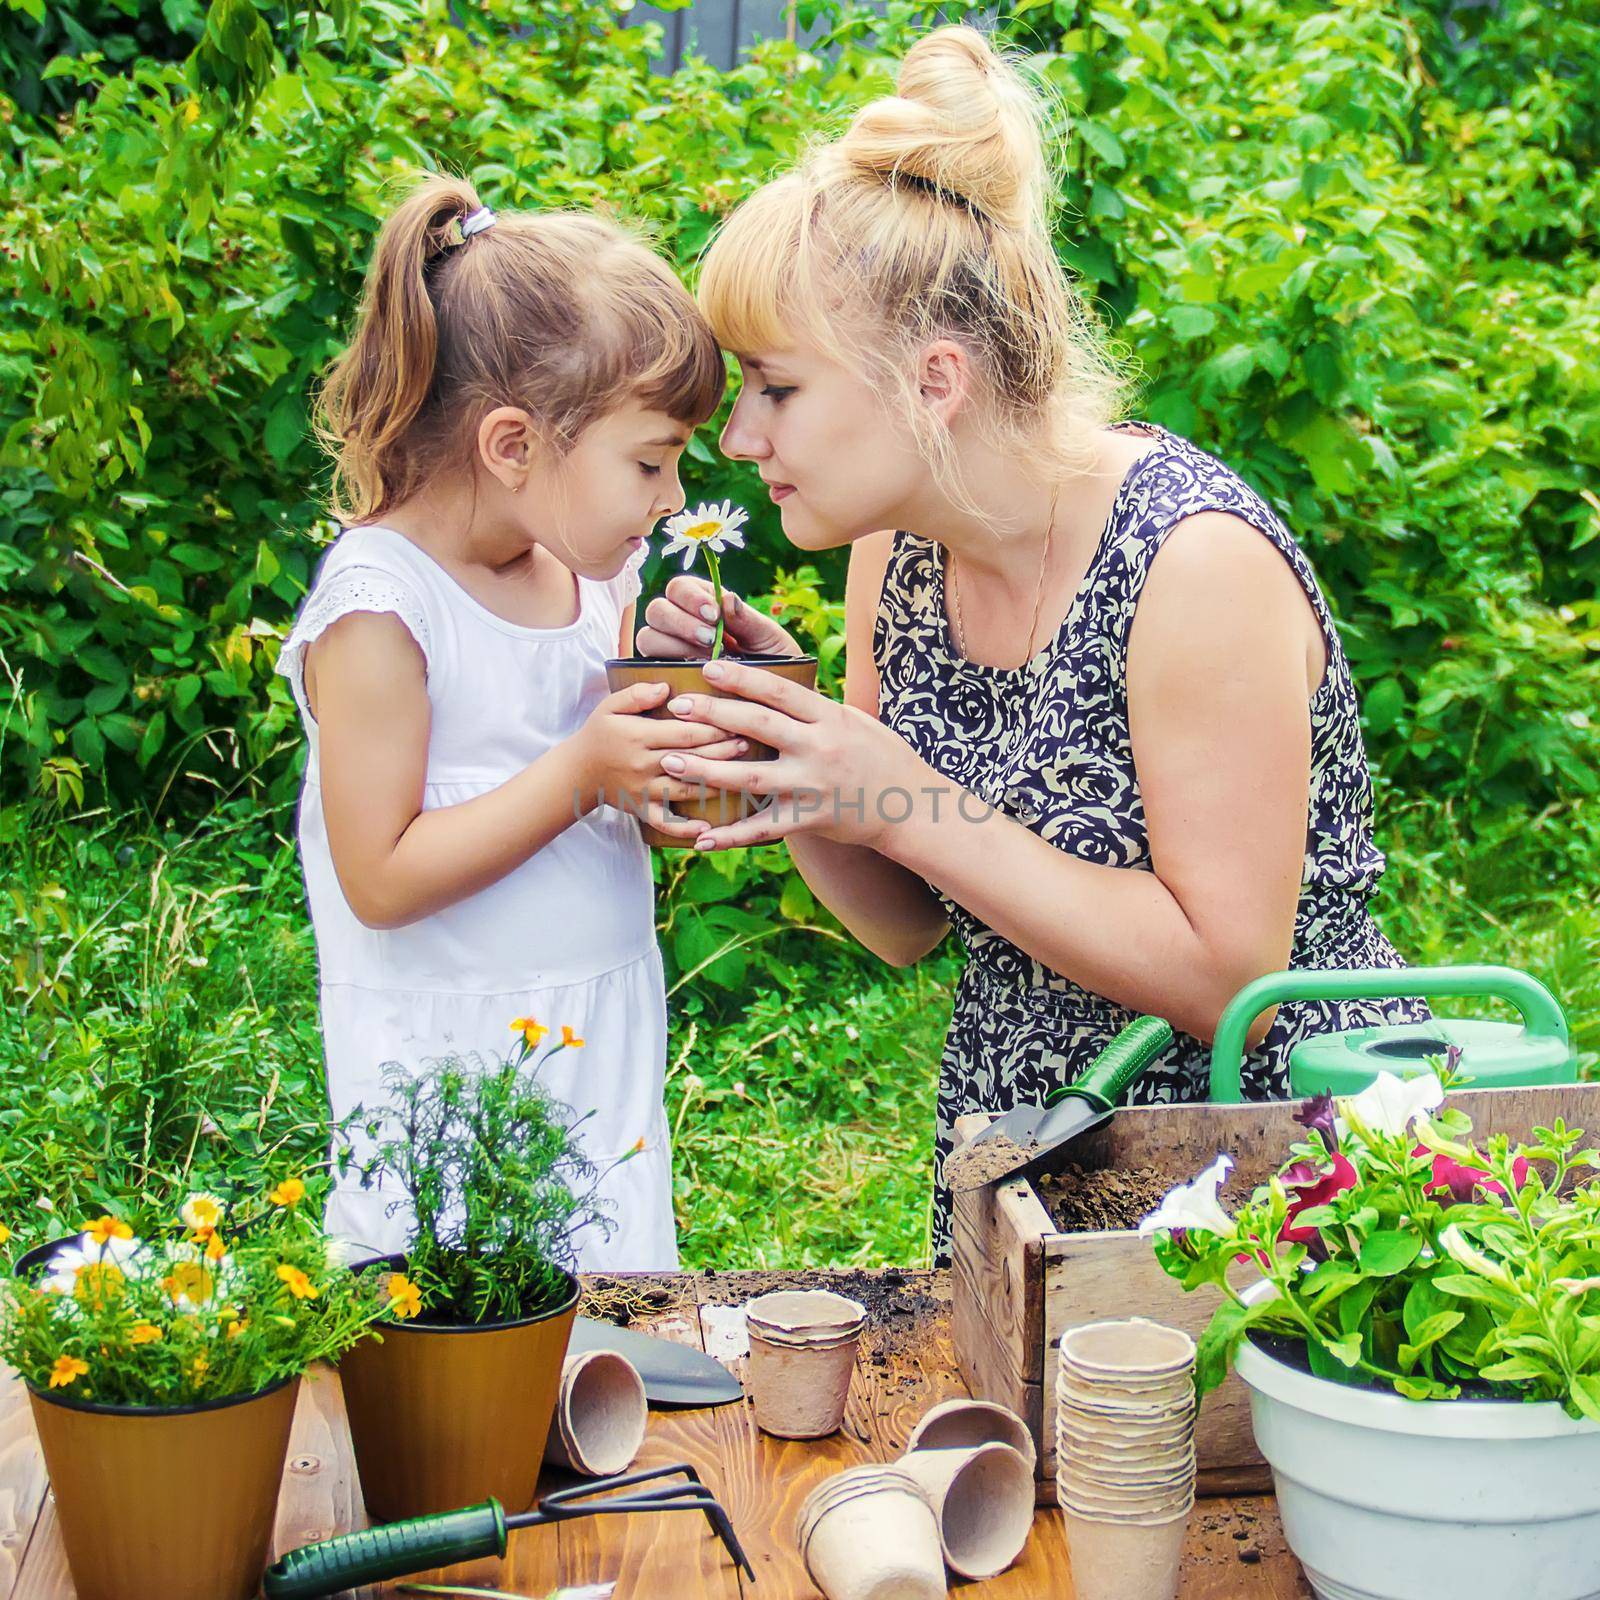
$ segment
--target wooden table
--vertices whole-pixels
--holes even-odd
[[[950,1348],[946,1273],[868,1274],[867,1285],[879,1285],[842,1433],[818,1442],[770,1439],[756,1429],[748,1403],[701,1410],[653,1412],[639,1467],[691,1461],[726,1507],[758,1576],[749,1600],[814,1600],[817,1592],[805,1575],[792,1538],[798,1508],[815,1484],[843,1467],[898,1456],[912,1424],[936,1401],[965,1392]],[[702,1516],[676,1511],[668,1515],[592,1518],[516,1533],[507,1559],[451,1568],[448,1580],[542,1597],[563,1586],[615,1582],[616,1600],[741,1600],[746,1590]],[[7,1373],[0,1377],[0,1600],[71,1600],[71,1589],[23,1385]],[[323,1367],[303,1383],[279,1508],[275,1553],[365,1524],[336,1372]],[[1312,1600],[1297,1563],[1287,1550],[1270,1496],[1200,1501],[1190,1524],[1181,1600]],[[740,1273],[629,1280],[649,1302],[633,1325],[718,1351],[718,1323],[707,1307],[730,1306],[798,1275]],[[1023,1558],[998,1580],[954,1586],[962,1600],[1074,1600],[1059,1513],[1041,1508]],[[835,1282],[860,1290],[863,1275],[806,1274],[806,1284]]]

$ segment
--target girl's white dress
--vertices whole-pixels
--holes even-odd
[[[604,1169],[642,1138],[645,1149],[614,1171],[602,1187],[616,1231],[580,1230],[575,1240],[584,1270],[671,1270],[677,1266],[668,1129],[663,1104],[667,1032],[664,974],[655,936],[651,867],[636,817],[609,805],[592,810],[494,885],[405,927],[379,930],[362,925],[347,904],[332,864],[320,795],[317,725],[304,695],[303,651],[334,619],[354,611],[393,613],[422,649],[431,714],[423,809],[460,803],[497,787],[575,732],[608,691],[604,661],[617,653],[622,612],[639,591],[643,549],[609,581],[577,577],[581,614],[568,627],[532,628],[504,620],[476,601],[431,557],[397,530],[366,525],[346,530],[328,550],[276,665],[293,686],[309,748],[297,822],[300,850],[318,952],[327,1077],[333,1117],[381,1104],[380,1067],[391,1060],[412,1067],[448,1053],[503,1057],[515,1047],[512,1019],[533,1016],[553,1030],[536,1056],[569,1025],[585,1044],[558,1052],[540,1074],[556,1096],[589,1118],[581,1130],[587,1156]],[[363,1191],[353,1168],[329,1200],[327,1226],[346,1246],[365,1245],[386,1253],[403,1248],[409,1207],[386,1213],[397,1197],[393,1183]],[[352,1138],[359,1156],[372,1147],[357,1127]]]

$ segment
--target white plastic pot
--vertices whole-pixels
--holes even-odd
[[[1600,1425],[1570,1418],[1558,1404],[1466,1400],[1422,1402],[1316,1378],[1272,1357],[1246,1339],[1234,1367],[1249,1390],[1255,1441],[1272,1469],[1285,1537],[1320,1600],[1499,1600],[1511,1595],[1540,1600],[1600,1600]],[[1245,1293],[1252,1300],[1272,1291],[1264,1281]]]

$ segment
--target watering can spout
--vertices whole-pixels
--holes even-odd
[[[1463,1070],[1480,1086],[1574,1081],[1576,1071],[1564,1012],[1551,992],[1534,977],[1506,966],[1467,964],[1425,967],[1293,970],[1268,974],[1247,984],[1228,1004],[1219,1021],[1211,1056],[1211,1100],[1220,1103],[1240,1103],[1246,1035],[1251,1024],[1266,1010],[1285,1001],[1461,996],[1492,996],[1509,1002],[1521,1013],[1521,1025],[1484,1021],[1441,1021],[1427,1028],[1376,1026],[1302,1040],[1291,1052],[1291,1093],[1355,1092],[1386,1066],[1445,1052],[1453,1042],[1463,1045]]]

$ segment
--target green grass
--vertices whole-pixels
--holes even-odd
[[[1,976],[11,989],[0,1025],[0,1216],[23,1246],[137,1191],[156,1201],[194,1184],[258,1183],[263,1170],[300,1168],[321,1158],[325,1130],[314,951],[286,814],[270,820],[238,802],[186,834],[93,813],[67,818],[32,803],[0,810],[0,840],[13,864],[0,905]],[[728,1267],[911,1264],[926,1260],[935,1077],[958,961],[947,949],[911,970],[894,970],[856,948],[798,932],[779,939],[735,1002],[688,982],[673,995],[667,1101],[676,1148],[676,1203],[685,1265]],[[1587,1073],[1600,1064],[1600,824],[1590,809],[1498,822],[1470,846],[1446,807],[1382,797],[1390,865],[1373,908],[1408,962],[1491,961],[1526,967],[1563,1000]]]

